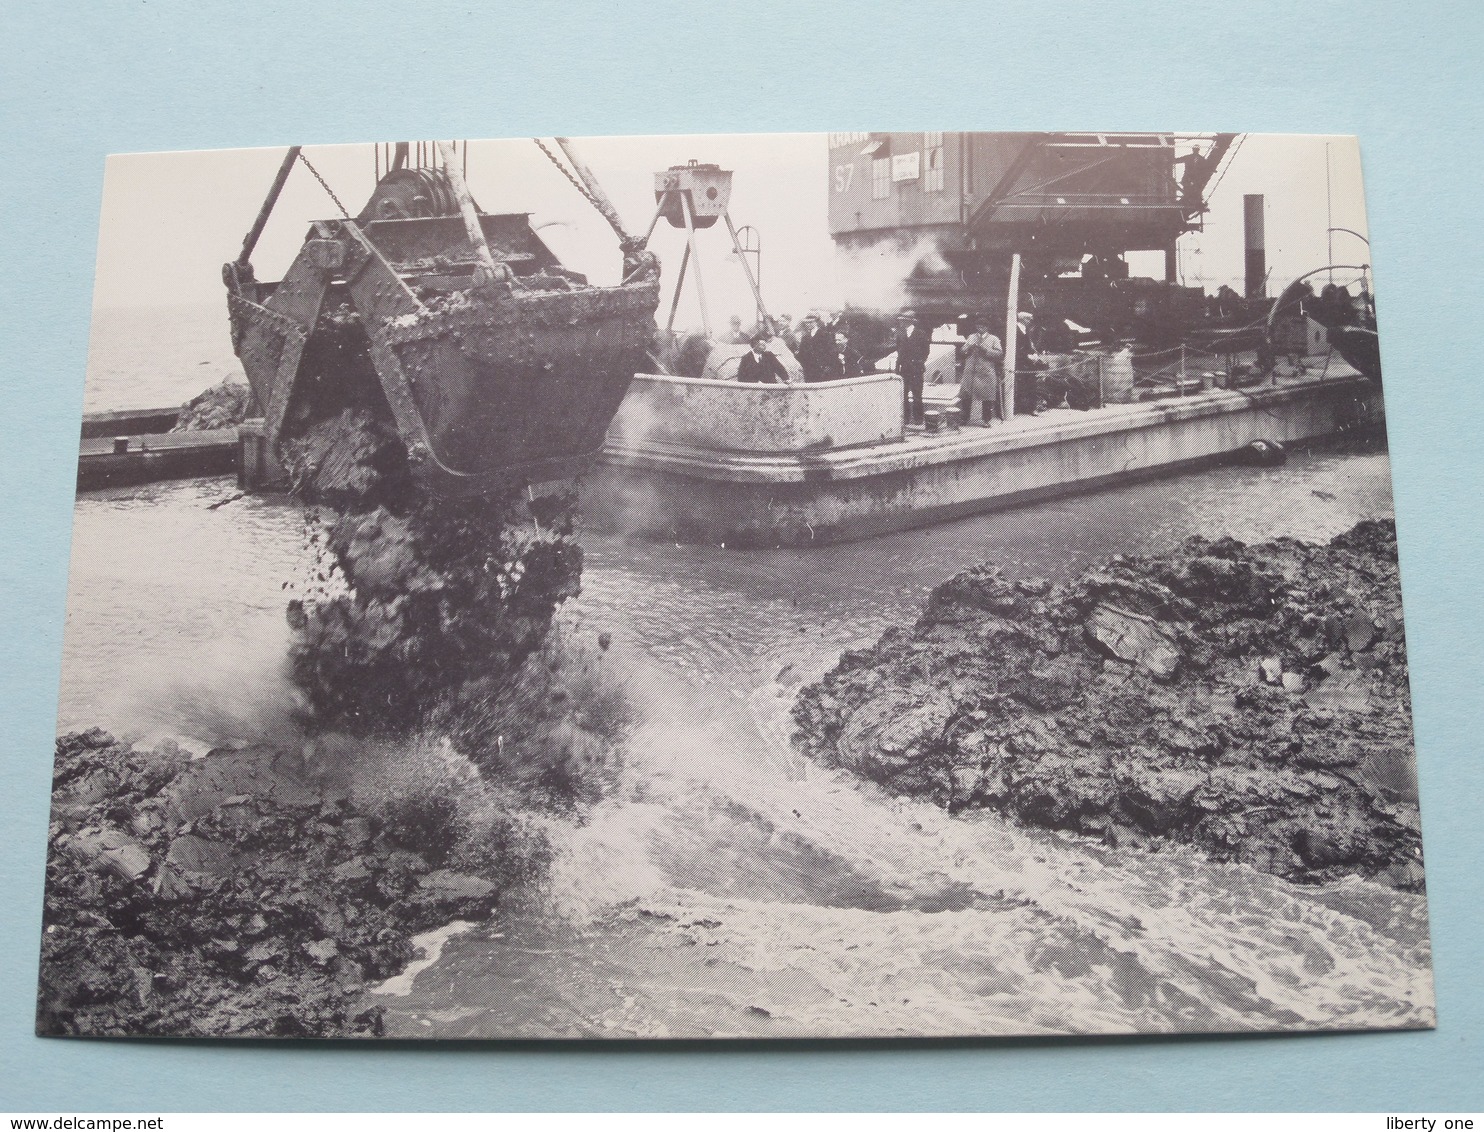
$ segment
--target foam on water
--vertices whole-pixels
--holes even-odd
[[[1393,910],[1385,930],[1314,898],[1311,892],[1243,867],[1214,866],[1185,850],[1113,857],[1081,840],[1020,831],[990,815],[959,819],[927,805],[893,798],[835,772],[799,765],[793,755],[670,679],[646,689],[651,707],[668,701],[686,723],[673,727],[661,711],[636,741],[637,760],[629,769],[645,800],[613,799],[566,839],[553,882],[551,909],[572,926],[568,947],[591,963],[591,933],[612,934],[626,944],[604,949],[607,964],[633,950],[671,952],[678,968],[588,1020],[573,1011],[578,1031],[815,1034],[979,1034],[1370,1027],[1431,1024],[1431,1000],[1424,901],[1361,881],[1346,884]],[[632,988],[634,972],[620,968],[611,977]]]
[[[414,936],[410,942],[417,957],[399,973],[370,989],[371,994],[391,996],[406,996],[410,994],[415,980],[420,973],[437,962],[447,941],[451,938],[475,927],[473,923],[461,920],[455,920],[443,926]]]
[[[792,693],[834,663],[841,649],[914,615],[927,589],[972,562],[994,560],[1013,574],[1065,575],[1112,554],[1167,549],[1188,533],[1325,537],[1390,508],[1385,454],[1298,456],[1285,468],[1256,473],[1228,468],[844,547],[742,554],[698,547],[638,546],[588,535],[584,595],[565,616],[578,631],[611,631],[613,666],[628,670],[644,717],[617,790],[578,824],[550,821],[558,855],[544,898],[452,938],[395,986],[410,993],[382,997],[390,1033],[422,1036],[1003,1034],[1430,1025],[1432,1006],[1425,900],[1362,881],[1304,889],[1246,868],[1211,865],[1189,850],[1114,853],[1087,841],[1016,828],[990,814],[953,816],[803,760],[789,745]],[[254,498],[211,509],[233,489],[223,480],[87,495],[78,503],[61,724],[251,742],[288,720],[294,701],[283,671],[283,583],[302,571],[300,510]]]

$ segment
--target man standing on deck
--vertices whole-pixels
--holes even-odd
[[[994,408],[998,400],[1001,383],[1004,348],[998,337],[989,332],[987,325],[982,319],[976,319],[971,325],[971,333],[964,345],[964,360],[958,397],[962,422],[966,427],[970,422],[974,400],[981,404],[981,420],[984,427],[990,427]]]
[[[828,379],[831,359],[835,351],[833,333],[824,327],[817,313],[812,312],[804,319],[804,332],[800,340],[796,354],[803,372],[805,382],[816,382]]]
[[[929,332],[917,322],[915,312],[907,309],[899,315],[896,336],[896,370],[903,378],[904,401],[903,405],[904,419],[909,424],[922,425],[924,421],[923,392],[925,369],[931,344]]]
[[[1060,407],[1065,399],[1066,389],[1049,384],[1046,375],[1047,367],[1041,356],[1042,351],[1040,330],[1031,311],[1020,311],[1017,315],[1018,362],[1016,369],[1016,411],[1038,414],[1049,407]]]
[[[741,356],[737,379],[739,383],[780,385],[788,385],[787,373],[778,358],[764,349],[770,337],[765,331],[752,335],[749,352]]]

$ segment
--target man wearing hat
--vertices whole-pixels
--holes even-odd
[[[787,373],[776,356],[765,350],[770,337],[766,332],[760,331],[752,335],[749,352],[740,357],[737,381],[746,384],[788,385]]]
[[[1051,394],[1044,375],[1047,367],[1041,358],[1040,337],[1032,312],[1022,310],[1017,315],[1018,362],[1016,369],[1017,384],[1016,395],[1016,412],[1038,413],[1047,408]],[[1058,391],[1053,403],[1061,403],[1065,391]]]
[[[804,318],[804,331],[800,339],[796,354],[806,382],[817,382],[829,379],[830,364],[835,351],[833,333],[823,325],[823,321],[817,312],[811,312]]]
[[[959,395],[962,424],[969,425],[974,401],[980,401],[982,425],[990,427],[993,412],[1000,395],[1004,350],[998,337],[991,333],[985,320],[976,317],[971,324],[971,333],[964,345],[964,357]]]
[[[902,312],[897,318],[896,345],[896,371],[903,377],[904,403],[904,419],[908,424],[922,425],[924,420],[923,391],[925,369],[931,344],[929,331],[918,322],[915,312],[909,309]]]

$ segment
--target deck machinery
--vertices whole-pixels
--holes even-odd
[[[650,346],[659,292],[659,262],[622,227],[598,184],[565,139],[557,139],[584,193],[617,231],[624,256],[624,279],[617,287],[591,287],[584,276],[563,267],[522,213],[483,213],[470,196],[457,152],[451,145],[418,143],[419,164],[407,142],[389,152],[388,169],[359,213],[313,223],[295,260],[278,282],[258,282],[249,259],[290,171],[305,159],[297,146],[289,150],[237,258],[224,266],[233,343],[263,413],[270,452],[347,410],[364,410],[394,427],[423,486],[437,494],[461,497],[575,476],[586,470],[601,448],[606,430]]]
[[[1202,293],[1176,285],[1176,239],[1201,225],[1207,189],[1225,160],[1235,153],[1236,134],[1180,135],[1157,133],[848,133],[829,135],[829,221],[848,307],[879,311],[912,307],[928,321],[949,322],[967,314],[1003,323],[1012,255],[1021,255],[1020,293],[1044,327],[1064,317],[1095,330],[1153,338],[1199,315]],[[1166,254],[1165,281],[1129,279],[1124,253],[1148,250]]]

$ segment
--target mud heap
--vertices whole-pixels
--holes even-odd
[[[235,427],[254,414],[251,388],[244,383],[225,380],[207,389],[183,405],[172,432],[199,431]]]
[[[812,757],[953,810],[987,807],[1028,825],[1098,837],[1110,845],[1154,848],[1166,840],[1197,846],[1214,860],[1242,862],[1298,882],[1324,882],[1354,873],[1412,892],[1422,889],[1421,844],[1394,524],[1365,521],[1325,546],[1284,539],[1261,545],[1193,539],[1171,556],[1116,559],[1066,585],[1009,581],[993,566],[973,567],[935,589],[915,626],[890,630],[870,649],[847,653],[825,679],[803,691],[794,707],[798,743]]]
[[[149,751],[134,748],[97,729],[58,740],[37,1026],[45,1034],[213,1036],[325,1036],[380,1033],[380,1007],[352,1013],[368,982],[387,978],[414,957],[410,936],[460,918],[485,919],[502,890],[540,867],[547,848],[537,832],[509,819],[467,782],[470,768],[436,749],[391,757],[329,748],[221,750],[195,760],[170,740]]]

